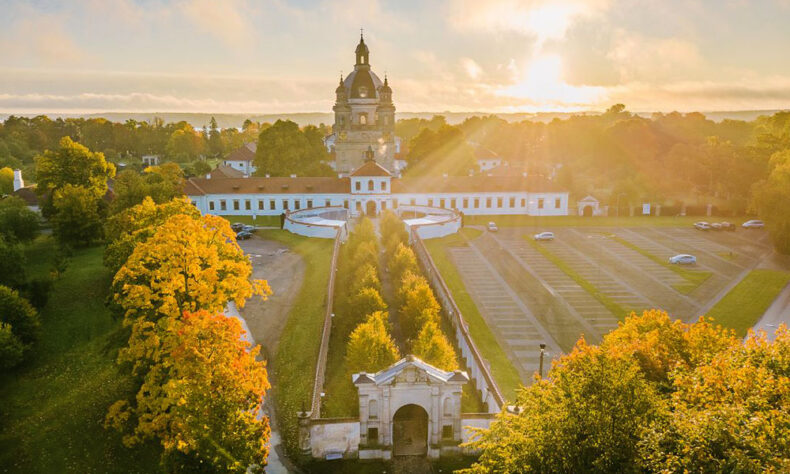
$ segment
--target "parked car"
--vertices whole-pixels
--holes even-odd
[[[554,234],[551,232],[543,232],[534,235],[534,239],[537,241],[542,241],[546,240],[551,241],[549,240],[554,240]]]
[[[242,230],[236,234],[236,239],[239,240],[246,240],[251,238],[253,234],[250,232]]]
[[[238,232],[237,233],[243,230],[244,224],[236,222],[231,224],[231,228],[234,232]]]
[[[242,229],[240,230],[247,232],[253,232],[255,229],[255,227],[251,225],[243,225]]]
[[[693,224],[695,229],[699,230],[708,231],[706,230],[711,230],[711,226],[709,223],[705,222],[697,222]]]
[[[742,227],[749,229],[762,229],[764,226],[764,222],[760,220],[750,220],[742,224]]]
[[[712,223],[710,224],[711,230],[715,230],[720,231],[718,230],[723,230],[721,223]]]
[[[720,225],[722,230],[730,231],[734,231],[738,228],[733,224],[725,221],[726,222],[721,222]]]
[[[696,257],[692,255],[686,254],[680,254],[669,258],[669,263],[673,264],[686,265],[696,265]]]
[[[487,224],[487,227],[488,231],[493,232],[498,232],[498,228],[495,222],[492,221]]]

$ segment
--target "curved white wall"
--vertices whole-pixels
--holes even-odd
[[[346,222],[348,214],[348,210],[342,207],[323,207],[321,208],[313,208],[290,212],[286,216],[284,224],[284,229],[295,234],[310,237],[333,239],[340,233],[341,240],[345,240],[348,231]]]

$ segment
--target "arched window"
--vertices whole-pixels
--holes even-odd
[[[454,404],[452,398],[447,397],[444,401],[443,413],[445,417],[452,417],[453,415]]]
[[[359,124],[362,125],[366,125],[367,123],[367,114],[365,113],[360,113],[359,116]]]
[[[369,418],[377,418],[378,416],[378,411],[377,402],[374,398],[374,400],[370,400],[368,404],[368,414]]]
[[[368,183],[368,191],[373,191],[374,189],[374,181],[372,180],[371,179]]]

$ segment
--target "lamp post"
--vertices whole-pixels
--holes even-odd
[[[539,344],[540,349],[539,370],[539,375],[541,379],[543,376],[544,357],[546,344],[544,343]]]

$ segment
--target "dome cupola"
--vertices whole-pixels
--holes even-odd
[[[367,46],[364,41],[364,38],[361,31],[360,37],[360,41],[356,48],[355,52],[356,56],[356,65],[369,65],[369,50]]]

